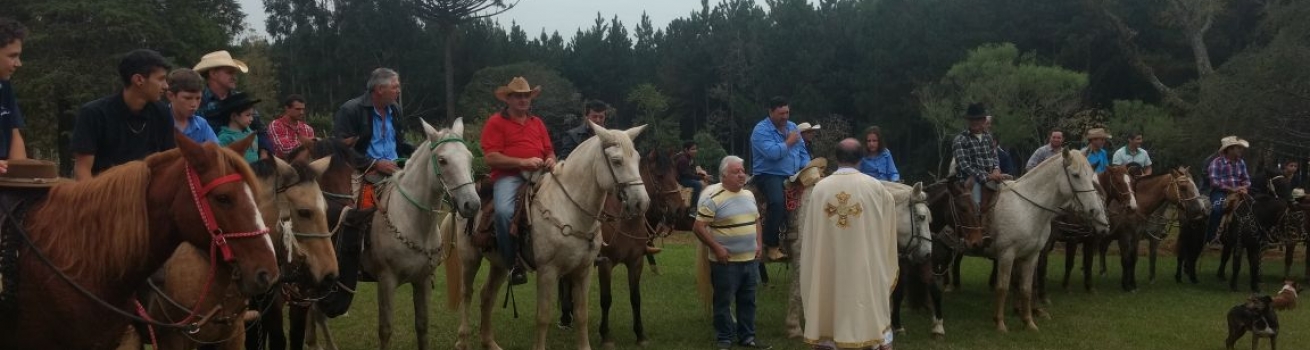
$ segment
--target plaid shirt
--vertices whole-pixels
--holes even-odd
[[[972,177],[980,183],[986,181],[986,177],[993,169],[997,169],[999,162],[997,154],[990,134],[986,133],[974,135],[969,131],[965,130],[954,138],[952,145],[953,154],[957,164],[957,173],[962,177]]]
[[[1226,157],[1220,156],[1215,158],[1209,165],[1208,169],[1209,179],[1213,190],[1231,191],[1241,187],[1251,187],[1251,180],[1244,160],[1231,161]]]
[[[270,123],[268,132],[271,137],[277,157],[284,158],[293,150],[300,145],[299,137],[314,138],[314,132],[311,126],[304,122],[301,122],[294,126],[287,122],[283,118],[279,118]]]

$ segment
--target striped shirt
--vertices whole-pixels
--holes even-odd
[[[729,262],[744,262],[754,260],[758,249],[757,243],[759,211],[754,195],[749,190],[743,189],[736,192],[721,189],[703,198],[698,207],[697,221],[707,223],[714,240],[724,247],[729,252]],[[715,260],[716,258],[711,251],[708,259]]]

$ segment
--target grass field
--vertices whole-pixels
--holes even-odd
[[[1118,259],[1112,256],[1109,275],[1097,279],[1098,292],[1088,294],[1078,287],[1065,291],[1058,286],[1064,256],[1052,256],[1050,320],[1038,319],[1040,332],[1025,331],[1017,316],[1008,317],[1009,335],[995,332],[990,317],[994,299],[987,287],[988,260],[967,257],[963,266],[964,290],[945,294],[946,338],[938,341],[928,336],[931,323],[926,310],[906,310],[906,334],[896,337],[897,349],[1189,349],[1223,349],[1226,310],[1244,300],[1247,294],[1230,292],[1214,277],[1218,253],[1209,250],[1199,266],[1201,285],[1177,284],[1173,281],[1174,256],[1161,257],[1160,278],[1153,285],[1141,280],[1138,293],[1125,293],[1118,290]],[[684,238],[669,239],[658,259],[663,275],[643,274],[644,318],[651,349],[710,349],[713,343],[711,319],[702,309],[695,294],[694,257],[695,245]],[[787,283],[791,282],[781,264],[769,266],[772,284],[760,290],[757,327],[760,340],[781,349],[808,349],[800,340],[785,338],[783,328]],[[349,314],[329,321],[341,349],[368,349],[377,347],[375,285],[364,283]],[[495,320],[499,344],[506,349],[530,349],[535,317],[535,281],[515,288],[520,317],[515,320],[511,310],[499,308],[504,294],[498,296]],[[456,312],[445,308],[444,269],[439,267],[430,324],[430,346],[434,349],[452,349],[459,321]],[[636,349],[626,285],[615,286],[613,326],[617,349]],[[393,349],[415,349],[409,287],[398,291]],[[1282,334],[1279,344],[1286,348],[1302,348],[1307,342],[1305,311],[1298,309],[1280,314]],[[1275,292],[1281,282],[1281,259],[1265,258],[1265,292]],[[591,297],[591,339],[594,348],[600,349],[598,288],[593,281]],[[549,349],[574,349],[574,332],[563,332],[551,326]],[[622,267],[616,269],[616,281],[626,281],[626,273]],[[1249,335],[1238,342],[1238,349],[1249,348]],[[1139,276],[1146,276],[1145,260],[1139,264]]]

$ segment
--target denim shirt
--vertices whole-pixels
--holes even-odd
[[[399,158],[397,150],[395,137],[391,134],[396,132],[394,127],[392,110],[388,108],[386,114],[385,118],[374,109],[370,116],[373,118],[373,125],[378,126],[373,128],[373,134],[368,147],[366,155],[371,159],[378,159],[394,161]]]
[[[1099,174],[1105,172],[1110,162],[1105,149],[1103,148],[1091,153],[1086,147],[1082,151],[1086,156],[1089,162],[1093,167],[1096,173]]]
[[[766,118],[755,125],[750,138],[752,153],[752,175],[766,174],[784,176],[792,176],[810,162],[810,156],[806,150],[804,140],[798,136],[798,141],[789,147],[785,144],[787,137],[790,133],[799,131],[797,125],[788,120],[785,133],[779,132],[770,119]]]
[[[862,158],[859,167],[860,172],[873,177],[879,180],[895,182],[900,181],[900,175],[889,150],[884,147],[878,154]]]

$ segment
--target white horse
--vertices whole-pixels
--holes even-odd
[[[378,187],[378,210],[373,219],[361,261],[361,268],[376,278],[379,313],[378,333],[380,350],[390,346],[392,329],[393,295],[399,285],[412,284],[416,333],[418,349],[427,349],[428,317],[428,304],[432,288],[431,279],[433,272],[453,246],[453,237],[442,237],[450,231],[436,231],[444,198],[449,195],[450,203],[461,216],[471,217],[479,211],[481,202],[473,185],[472,164],[473,157],[462,137],[464,129],[461,119],[456,119],[451,128],[438,131],[426,122],[421,122],[427,139],[419,145],[401,170],[395,173],[387,183]]]
[[[1110,228],[1104,203],[1095,189],[1097,175],[1081,152],[1065,148],[1061,155],[1048,159],[1017,180],[1005,182],[997,194],[996,203],[989,213],[988,230],[994,238],[993,242],[983,251],[997,261],[996,302],[994,318],[998,332],[1006,332],[1005,309],[1013,268],[1019,263],[1020,293],[1018,303],[1022,319],[1030,330],[1038,330],[1033,318],[1032,292],[1035,271],[1041,253],[1050,237],[1050,221],[1061,213],[1060,207],[1072,206],[1075,212],[1091,223],[1097,234],[1105,235]]]
[[[631,141],[643,132],[644,125],[621,131],[605,129],[589,123],[596,136],[588,139],[578,146],[567,162],[558,165],[553,173],[544,174],[537,183],[532,200],[525,206],[532,229],[529,245],[522,249],[532,249],[532,263],[536,266],[537,298],[536,336],[533,349],[544,350],[558,283],[561,276],[572,283],[578,349],[589,350],[588,293],[593,262],[604,243],[600,234],[600,217],[607,193],[616,192],[624,206],[622,215],[643,215],[650,202],[639,173],[640,156]],[[483,349],[500,350],[494,339],[491,316],[495,296],[513,262],[506,262],[498,252],[486,254],[473,245],[469,237],[461,234],[456,249],[459,263],[463,265],[462,277],[453,264],[447,266],[447,283],[459,283],[462,287],[458,304],[461,316],[456,349],[469,349],[469,307],[472,302],[473,284],[484,257],[491,263],[490,273],[481,295],[480,333]],[[448,216],[442,225],[443,231],[464,232],[468,220],[455,221]]]

